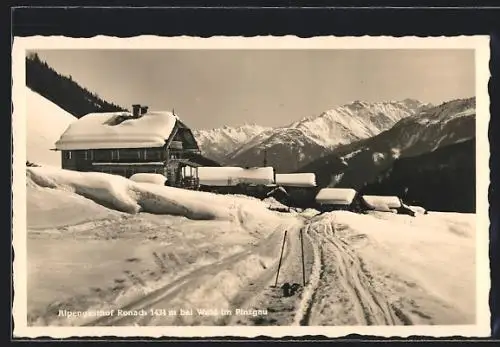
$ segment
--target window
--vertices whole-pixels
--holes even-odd
[[[88,160],[88,151],[86,150],[84,150],[84,160]]]
[[[72,151],[67,151],[66,154],[66,158],[68,159],[72,159]]]
[[[120,159],[119,150],[110,150],[111,154],[111,159],[114,160],[118,160]]]

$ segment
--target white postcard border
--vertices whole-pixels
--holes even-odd
[[[275,337],[313,335],[332,337],[341,337],[352,334],[386,337],[396,336],[401,337],[416,336],[443,337],[457,336],[472,337],[490,336],[490,312],[488,297],[490,288],[488,195],[489,177],[489,144],[488,140],[489,106],[488,82],[489,78],[489,36],[430,37],[426,38],[414,37],[327,37],[301,38],[293,36],[271,37],[217,37],[205,38],[181,36],[174,37],[141,36],[130,38],[123,38],[100,36],[89,38],[72,38],[60,36],[14,37],[12,53],[12,91],[13,113],[12,119],[13,163],[12,187],[13,191],[13,236],[14,259],[13,267],[14,293],[13,303],[14,337],[50,337],[54,338],[111,336],[124,337],[181,337],[206,338],[222,336],[235,337],[251,337],[264,336]],[[476,313],[477,321],[475,325],[418,326],[349,326],[337,327],[301,326],[245,327],[241,326],[151,327],[27,327],[27,294],[26,290],[27,276],[26,245],[26,175],[25,170],[26,156],[25,57],[27,51],[43,49],[156,49],[387,49],[475,49],[476,77],[476,194],[477,223],[476,240]],[[461,269],[449,269],[456,272]]]

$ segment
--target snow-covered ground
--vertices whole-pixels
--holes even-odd
[[[324,267],[316,290],[316,294],[307,323],[311,325],[363,325],[408,324],[426,325],[471,324],[475,322],[475,214],[441,213],[434,212],[416,217],[379,212],[363,215],[340,211],[319,216],[308,225],[308,231],[321,255],[321,262]]]
[[[475,321],[475,215],[433,212],[415,217],[379,212],[362,215],[342,211],[320,214],[316,211],[281,213],[268,209],[278,203],[270,199],[264,201],[242,196],[218,195],[137,182],[103,173],[80,173],[48,168],[27,168],[28,258],[28,321],[30,325],[352,325],[467,324]],[[67,317],[67,312],[109,313],[114,309],[112,316]],[[286,283],[300,285],[293,296],[283,297],[282,285]],[[274,282],[283,245],[283,257],[276,287]],[[146,312],[141,316],[125,316],[122,312]],[[305,277],[306,287],[301,286]]]
[[[26,87],[26,141],[27,160],[40,165],[48,165],[57,167],[61,167],[61,156],[60,152],[53,151],[55,144],[62,132],[64,132],[69,125],[77,119],[75,117],[58,106],[30,89]]]

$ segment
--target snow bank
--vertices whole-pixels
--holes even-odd
[[[319,191],[316,197],[316,202],[321,204],[342,205],[347,205],[351,204],[357,192],[353,189],[347,188],[324,188]]]
[[[55,189],[45,188],[37,186],[27,187],[26,197],[27,215],[27,225],[29,229],[51,229],[91,222],[95,222],[101,220],[118,220],[123,214],[115,210],[110,209],[98,204],[91,200],[71,192]]]
[[[94,149],[103,148],[120,148],[127,147],[132,148],[155,147],[163,146],[173,130],[178,117],[170,112],[149,112],[137,118],[133,118],[132,114],[128,112],[109,112],[105,113],[90,113],[72,123],[61,136],[56,144],[56,148],[62,150]]]
[[[151,183],[159,185],[164,185],[166,181],[167,180],[165,176],[160,174],[146,173],[136,173],[130,177],[130,181],[131,180],[138,183]]]
[[[71,123],[75,121],[75,117],[58,106],[37,93],[26,87],[26,152],[27,160],[36,164],[43,165],[47,165],[57,167],[61,167],[61,156],[60,152],[53,151],[55,144],[59,137]]]
[[[201,185],[214,186],[232,186],[243,183],[269,185],[274,183],[274,171],[273,167],[261,167],[246,169],[239,167],[198,167],[198,175]]]
[[[412,218],[405,215],[384,214],[376,215],[363,215],[342,211],[329,213],[336,224],[344,226],[343,230],[337,230],[338,237],[353,240],[351,246],[356,248],[356,253],[363,259],[366,266],[370,266],[371,271],[378,270],[380,278],[397,280],[404,285],[407,292],[418,288],[420,299],[416,304],[421,312],[425,312],[436,319],[440,309],[434,297],[445,303],[445,307],[454,307],[458,309],[453,317],[445,316],[441,321],[449,321],[458,317],[464,321],[471,322],[475,321],[476,303],[476,252],[475,248],[476,214],[446,213],[432,212],[420,218]],[[387,289],[382,292],[390,300],[401,295]]]
[[[396,196],[382,196],[364,195],[363,198],[367,205],[373,209],[377,211],[384,211],[389,212],[390,210],[397,209],[401,207],[401,203],[400,199]]]
[[[51,168],[31,167],[27,169],[28,186],[37,186],[58,189],[72,192],[92,200],[106,207],[123,212],[131,213],[146,212],[157,214],[181,215],[191,219],[208,220],[229,220],[250,223],[249,219],[255,218],[265,222],[272,218],[276,217],[260,200],[231,196],[219,195],[211,193],[194,191],[148,183],[138,183],[120,176],[96,172],[80,172]]]
[[[314,173],[297,173],[295,174],[276,174],[276,184],[279,185],[285,186],[306,187],[316,187],[316,178]]]

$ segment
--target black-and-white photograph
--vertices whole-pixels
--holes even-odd
[[[489,275],[478,273],[478,256],[487,257],[487,245],[478,239],[479,192],[478,154],[479,116],[487,123],[488,114],[477,113],[478,86],[487,90],[477,76],[475,48],[295,48],[148,49],[127,47],[126,39],[122,48],[34,47],[25,50],[22,94],[26,151],[19,154],[25,164],[25,231],[26,263],[26,327],[265,326],[354,327],[381,326],[471,326],[480,322],[478,296],[486,291],[478,279]]]

